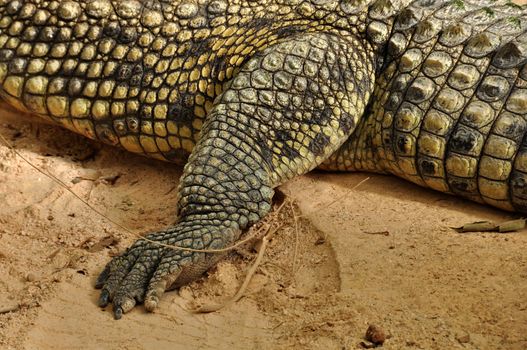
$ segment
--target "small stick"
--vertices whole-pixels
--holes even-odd
[[[294,281],[294,277],[296,272],[296,266],[298,254],[299,242],[299,238],[298,219],[299,219],[295,211],[295,209],[292,200],[290,203],[291,210],[293,214],[294,221],[295,227],[295,242],[293,259],[292,270],[292,278]]]
[[[378,235],[389,236],[389,231],[378,231],[376,232],[363,232],[363,233],[371,235]]]
[[[346,193],[339,196],[328,204],[320,203],[313,208],[312,211],[310,211],[306,214],[303,215],[308,215],[313,213],[319,209],[319,207],[323,205],[326,209],[330,207],[334,204],[342,199],[348,195],[350,193]],[[357,184],[347,191],[353,191],[359,187],[367,181],[370,180],[370,177],[366,177]]]

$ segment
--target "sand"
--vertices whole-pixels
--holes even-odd
[[[367,174],[334,174],[317,172],[300,177],[281,187],[278,203],[287,202],[271,223],[284,224],[272,240],[244,298],[233,305],[212,314],[192,314],[187,309],[197,304],[222,302],[234,295],[256,255],[253,244],[236,251],[200,280],[180,290],[166,294],[158,311],[150,315],[139,306],[119,321],[113,320],[110,308],[102,310],[95,305],[98,293],[93,287],[96,276],[109,259],[134,241],[134,237],[100,216],[52,180],[38,172],[5,146],[0,147],[0,347],[8,349],[287,349],[358,349],[369,324],[379,325],[389,336],[384,345],[385,349],[527,349],[527,233],[522,232],[506,234],[488,233],[461,234],[450,228],[478,220],[505,221],[519,216],[418,187],[395,177]],[[177,182],[182,171],[179,167],[147,159],[95,143],[56,127],[14,120],[4,114],[0,122],[0,132],[33,164],[57,177],[100,212],[137,233],[163,228],[174,220]]]

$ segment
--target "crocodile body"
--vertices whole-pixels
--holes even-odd
[[[508,1],[382,0],[204,0],[84,1],[0,0],[0,95],[13,106],[38,115],[88,137],[144,155],[172,162],[187,162],[179,185],[178,222],[174,227],[149,234],[107,265],[96,285],[101,288],[100,305],[112,303],[117,318],[142,301],[148,310],[154,310],[163,291],[195,279],[217,261],[221,254],[167,248],[153,242],[193,249],[219,249],[233,244],[245,228],[261,219],[270,209],[274,186],[316,167],[329,170],[388,172],[421,185],[506,209],[527,212],[527,67],[527,10]]]

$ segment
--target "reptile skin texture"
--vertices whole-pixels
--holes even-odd
[[[234,244],[242,232],[270,211],[274,188],[287,180],[314,169],[392,173],[420,185],[505,209],[527,213],[527,12],[523,7],[501,0],[399,0],[65,0],[0,0],[0,96],[18,109],[32,113],[88,137],[150,157],[186,165],[179,186],[178,223],[173,227],[146,235],[152,241],[195,249],[220,249]],[[150,311],[156,308],[162,293],[197,278],[221,258],[221,254],[172,249],[140,239],[106,266],[98,280],[101,307],[112,303],[116,319],[140,302]]]

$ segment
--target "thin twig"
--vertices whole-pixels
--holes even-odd
[[[363,232],[363,233],[371,235],[379,235],[388,236],[390,235],[389,231],[380,231],[370,232],[367,231]]]
[[[292,273],[292,278],[293,280],[296,273],[296,266],[298,254],[299,240],[298,218],[294,206],[292,201],[290,201],[290,205],[293,216],[295,228],[295,243],[293,256]]]
[[[355,190],[367,181],[370,180],[370,177],[366,177],[366,178],[362,180],[357,184],[347,191],[347,193],[343,194],[327,204],[323,203],[320,203],[313,208],[312,210],[305,214],[303,215],[309,215],[313,213],[318,210],[319,210],[319,207],[324,206],[326,209],[330,207],[343,198],[349,194],[349,192]]]

